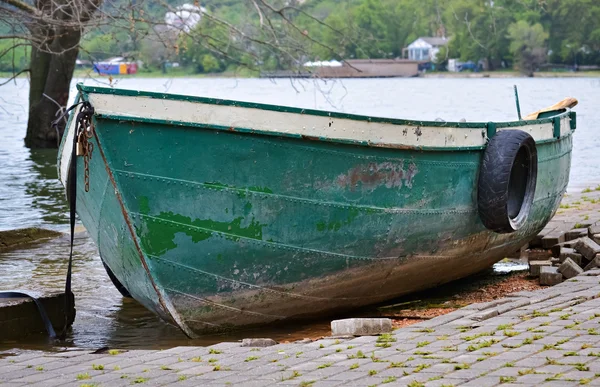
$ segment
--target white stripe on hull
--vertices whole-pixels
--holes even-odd
[[[220,105],[142,97],[90,93],[89,100],[99,114],[194,123],[230,128],[243,128],[247,129],[341,140],[367,142],[374,145],[394,147],[413,147],[417,146],[446,148],[465,147],[477,147],[485,145],[487,138],[486,128],[424,127],[364,121],[315,115],[273,111],[246,107]],[[520,129],[529,132],[536,141],[550,139],[554,136],[552,123],[545,123],[511,128],[499,128],[498,130]],[[562,123],[565,135],[569,129],[568,117]]]

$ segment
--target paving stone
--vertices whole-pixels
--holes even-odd
[[[266,347],[273,346],[277,344],[277,342],[272,339],[268,338],[247,338],[242,340],[242,342],[241,346],[244,347]]]
[[[426,382],[426,386],[429,387],[457,386],[461,386],[468,382],[468,380],[466,379],[453,379],[450,381],[445,379],[442,379],[438,380],[430,381]]]
[[[541,247],[545,249],[549,249],[553,246],[559,243],[565,242],[565,236],[566,232],[561,230],[554,230],[549,233],[545,235],[544,236],[541,241]]]
[[[529,268],[530,276],[534,277],[538,277],[540,276],[541,268],[545,266],[552,266],[552,262],[549,260],[538,260],[534,261],[529,261]]]
[[[470,381],[466,383],[462,383],[460,384],[461,386],[476,387],[488,387],[495,386],[499,384],[500,384],[500,379],[499,377],[491,376],[482,376]]]
[[[577,228],[567,231],[565,234],[565,241],[569,241],[577,239],[581,237],[587,237],[588,235],[588,228]]]
[[[350,318],[352,319],[334,320],[331,323],[331,327],[332,335],[352,335],[356,336],[369,335],[374,335],[384,333],[392,332],[392,324],[390,319],[384,318]]]
[[[600,253],[600,245],[599,245],[591,239],[587,237],[583,237],[576,240],[573,245],[574,249],[578,251],[583,256],[589,260],[593,260],[596,254]]]
[[[596,254],[596,255],[592,261],[587,264],[584,268],[585,272],[586,271],[596,268],[600,266],[600,254]]]
[[[573,249],[569,248],[561,248],[560,250],[559,261],[560,263],[564,262],[567,258],[571,258],[577,265],[581,266],[582,264],[582,255],[578,253]]]
[[[557,268],[544,266],[540,270],[540,284],[543,285],[551,285],[549,286],[555,285],[561,283],[563,279],[563,274],[559,273]]]
[[[563,263],[559,266],[558,271],[567,279],[574,277],[583,272],[583,269],[576,263],[570,258],[566,258]]]

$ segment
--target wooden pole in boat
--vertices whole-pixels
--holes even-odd
[[[518,93],[517,85],[514,85],[514,89],[516,105],[518,117],[519,120],[522,120],[520,106],[519,100]]]

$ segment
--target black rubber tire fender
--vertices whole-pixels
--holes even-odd
[[[131,294],[130,293],[127,289],[116,277],[112,271],[104,261],[101,257],[101,259],[102,263],[106,271],[108,276],[115,287],[123,297],[132,298]]]
[[[515,129],[508,129],[497,132],[491,139],[485,149],[479,173],[477,198],[479,216],[485,227],[497,233],[509,233],[514,232],[521,228],[526,222],[532,207],[536,188],[538,162],[536,145],[534,139],[526,132]]]

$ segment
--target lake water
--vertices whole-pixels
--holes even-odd
[[[600,78],[563,78],[541,79],[533,78],[433,79],[411,78],[339,80],[334,81],[243,79],[152,79],[130,78],[113,83],[116,87],[241,100],[387,117],[430,120],[441,118],[448,121],[500,121],[517,119],[512,85],[519,87],[521,110],[524,114],[552,104],[569,95],[581,101],[576,108],[578,129],[575,134],[569,190],[575,191],[600,184],[600,108]],[[28,83],[24,78],[0,87],[0,227],[0,231],[33,226],[68,231],[68,213],[63,189],[56,177],[56,150],[29,150],[22,145],[26,130]],[[177,329],[163,323],[133,301],[121,298],[107,278],[91,239],[84,236],[77,239],[73,284],[77,302],[77,317],[69,344],[87,347],[164,347],[191,343]],[[59,291],[63,289],[68,253],[68,239],[64,237],[42,245],[0,255],[0,289],[26,289],[46,291]],[[269,331],[269,336],[281,340],[299,338],[306,334],[327,331],[327,321],[321,323]],[[78,80],[93,85],[108,85],[108,80],[102,79]],[[223,338],[208,337],[193,343],[197,345],[214,342]],[[45,345],[41,338],[34,338],[28,343],[17,344],[34,346]],[[262,332],[240,334],[229,339],[262,335]],[[0,343],[0,348],[12,347],[17,343]]]

